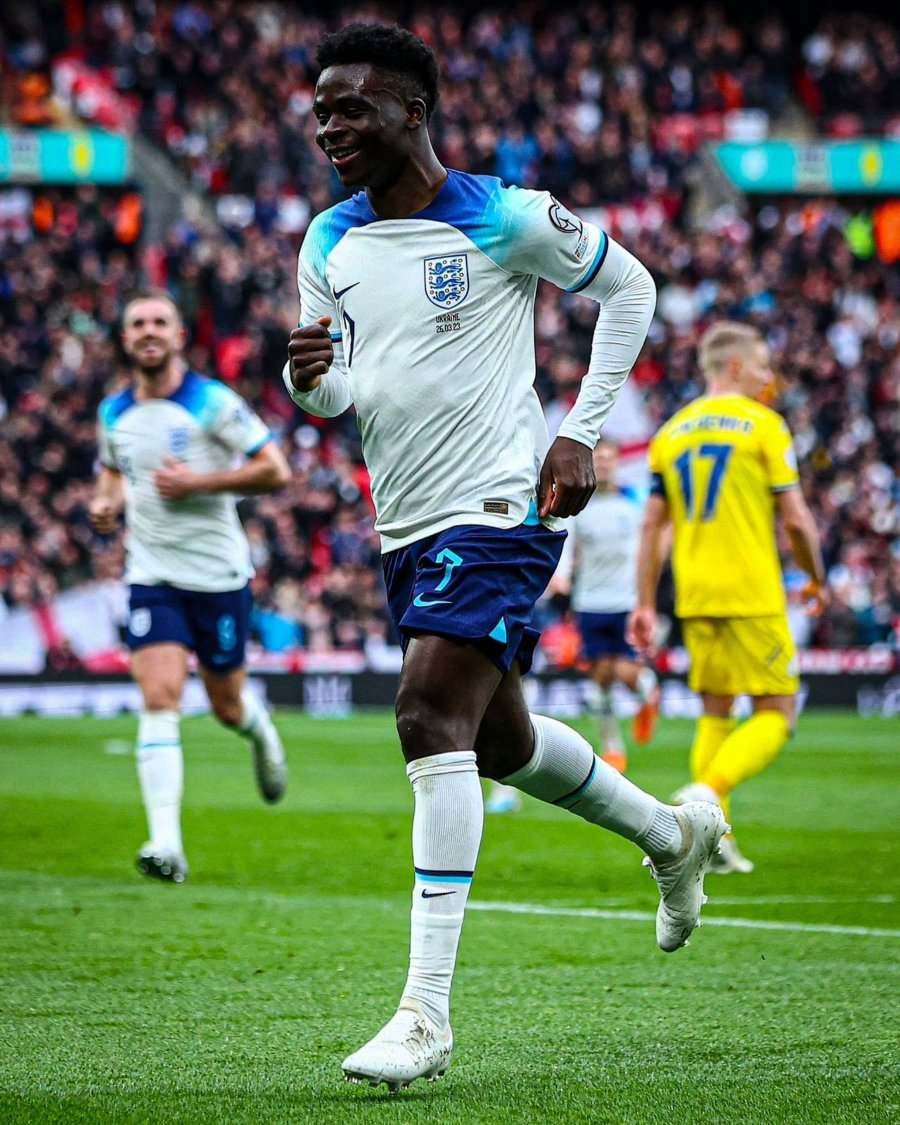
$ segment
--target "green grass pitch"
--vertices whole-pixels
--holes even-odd
[[[658,1123],[887,1122],[900,1120],[898,1064],[900,917],[897,844],[900,743],[897,722],[823,713],[804,716],[798,737],[776,765],[738,794],[733,812],[743,848],[759,865],[753,875],[708,878],[707,925],[677,955],[662,955],[654,943],[655,890],[635,848],[560,811],[531,802],[515,817],[489,818],[472,896],[475,904],[525,904],[546,912],[473,909],[466,922],[454,995],[455,1060],[445,1080],[394,1096],[342,1083],[339,1063],[389,1017],[404,981],[409,900],[411,800],[389,714],[325,720],[284,713],[277,719],[290,749],[291,789],[283,805],[269,810],[257,800],[244,744],[206,718],[185,720],[185,833],[192,878],[182,887],[143,882],[132,864],[145,833],[131,753],[134,720],[3,720],[0,731],[0,1122],[647,1122]],[[633,755],[633,779],[663,796],[683,780],[690,724],[665,722],[654,746]]]

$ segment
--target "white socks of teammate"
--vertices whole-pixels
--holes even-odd
[[[614,750],[624,750],[624,745],[617,717],[614,712],[612,690],[591,682],[588,693],[588,706],[597,724],[603,751]]]
[[[274,726],[264,705],[248,687],[244,686],[241,692],[241,716],[237,729],[239,733],[248,739],[266,741],[275,736]]]
[[[148,823],[150,842],[160,853],[183,854],[180,814],[183,785],[183,760],[180,739],[180,717],[177,711],[146,711],[140,713],[137,748],[137,770]]]
[[[647,703],[650,701],[657,688],[658,684],[657,676],[651,668],[645,665],[640,667],[636,677],[636,690],[642,704]]]
[[[502,780],[530,795],[568,810],[590,822],[611,830],[636,844],[654,859],[669,859],[677,853],[681,845],[681,832],[673,810],[639,788],[596,756],[588,742],[573,729],[553,719],[533,714],[531,720],[534,732],[534,751],[531,759],[524,767]]]
[[[415,999],[433,1021],[443,1028],[449,1020],[449,994],[466,904],[480,844],[484,816],[482,792],[474,751],[447,753],[420,759],[406,765],[415,800],[413,824],[413,857],[415,872],[411,917],[410,968],[402,998]]]

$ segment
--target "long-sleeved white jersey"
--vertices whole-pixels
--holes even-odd
[[[408,218],[385,220],[375,214],[364,191],[320,214],[311,222],[299,255],[298,272],[302,325],[329,315],[335,362],[314,391],[300,394],[292,386],[287,364],[282,375],[293,400],[311,414],[332,418],[355,404],[384,551],[393,550],[457,524],[515,527],[527,517],[548,443],[547,430],[533,384],[535,375],[533,309],[538,278],[603,302],[596,328],[591,362],[577,401],[558,433],[593,448],[603,421],[643,345],[655,304],[655,288],[645,268],[599,229],[573,215],[547,193],[505,187],[498,179],[452,171],[430,206]]]

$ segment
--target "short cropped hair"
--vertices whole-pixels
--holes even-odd
[[[700,368],[705,378],[720,373],[729,357],[736,351],[742,351],[764,341],[762,335],[756,328],[738,322],[728,321],[720,321],[708,328],[700,340],[698,352]]]
[[[366,63],[399,76],[405,80],[406,90],[409,96],[422,98],[426,107],[426,119],[432,115],[438,101],[439,69],[435,54],[422,40],[411,32],[398,26],[353,23],[325,37],[317,50],[317,61],[322,69],[332,66],[359,63]]]
[[[129,293],[122,308],[121,322],[124,327],[128,309],[134,303],[144,300],[163,300],[169,303],[175,311],[177,320],[183,324],[181,313],[173,296],[165,288],[147,287]]]

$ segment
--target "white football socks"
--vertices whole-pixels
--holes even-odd
[[[249,740],[260,740],[264,742],[275,736],[274,726],[266,708],[257,696],[245,685],[242,689],[240,698],[241,704],[241,716],[237,729],[239,733]]]
[[[410,967],[402,998],[415,999],[435,1023],[442,1027],[449,1021],[449,996],[463,919],[482,834],[484,814],[482,792],[474,751],[437,754],[406,765],[415,800],[412,837],[415,872],[411,917]]]
[[[636,687],[637,693],[642,703],[648,703],[657,689],[658,683],[657,676],[651,668],[645,665],[640,668],[636,677]]]
[[[158,851],[183,854],[180,813],[183,785],[183,760],[180,739],[180,717],[177,711],[142,711],[139,717],[137,752],[137,768],[151,843]]]
[[[673,810],[639,788],[596,756],[587,741],[573,729],[553,719],[533,714],[531,720],[534,731],[534,751],[531,759],[524,767],[502,780],[537,798],[566,809],[590,822],[608,829],[635,843],[653,858],[665,860],[675,856],[681,845],[681,832]]]
[[[602,750],[624,750],[624,744],[618,720],[615,714],[613,702],[612,688],[605,688],[594,682],[588,696],[588,706],[596,721],[598,728]]]

